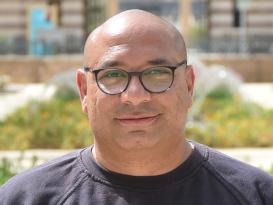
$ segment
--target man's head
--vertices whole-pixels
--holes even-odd
[[[194,76],[192,68],[184,64],[175,69],[172,86],[163,92],[157,93],[152,93],[144,88],[138,76],[132,76],[127,88],[122,93],[111,95],[103,92],[103,84],[100,89],[95,81],[102,80],[95,77],[95,73],[91,72],[86,72],[81,69],[77,71],[77,82],[80,92],[83,111],[87,113],[93,131],[95,136],[95,146],[110,152],[117,149],[130,151],[134,151],[138,150],[171,147],[183,140],[184,136],[184,127],[186,120],[187,110],[191,105],[194,80]],[[140,72],[148,68],[161,67],[166,67],[176,65],[186,59],[187,55],[184,41],[180,33],[171,24],[152,14],[141,10],[130,10],[121,13],[111,18],[91,33],[86,42],[84,52],[84,66],[94,70],[103,69],[103,70],[119,68],[127,72]],[[117,74],[111,74],[112,80]],[[157,73],[156,69],[151,73]],[[108,73],[106,77],[110,77]],[[145,82],[149,83],[147,79]]]

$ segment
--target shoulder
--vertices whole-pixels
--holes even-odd
[[[203,154],[206,158],[206,162],[202,164],[204,168],[219,181],[228,189],[233,192],[240,197],[246,198],[248,200],[254,202],[256,199],[264,204],[268,204],[272,202],[273,198],[273,176],[257,168],[235,159],[228,156],[214,149],[208,147],[204,145],[197,144],[198,149],[202,150]]]
[[[66,189],[74,185],[79,179],[82,174],[84,174],[84,170],[79,162],[79,156],[80,150],[75,152],[71,153],[46,163],[24,172],[12,178],[5,184],[0,188],[0,204],[18,204],[28,202],[28,204],[35,204],[32,202],[37,202],[45,204],[49,202],[56,204],[56,202],[59,198],[61,194],[65,192],[64,188]]]

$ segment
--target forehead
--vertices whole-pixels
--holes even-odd
[[[183,39],[175,28],[158,17],[146,12],[134,11],[130,12],[125,12],[111,18],[94,31],[89,37],[85,46],[84,55],[84,60],[85,66],[96,66],[108,58],[113,58],[110,60],[121,60],[130,62],[136,65],[155,58],[163,58],[171,60],[174,58],[176,59],[180,59],[186,56]]]
[[[127,33],[123,35],[110,35],[107,33],[100,37],[95,41],[91,42],[86,46],[85,53],[85,64],[89,66],[99,66],[106,61],[118,61],[123,63],[127,66],[144,66],[150,61],[156,59],[164,59],[167,61],[175,63],[179,59],[181,59],[183,54],[178,53],[175,48],[175,44],[171,38],[165,34],[162,34],[154,32],[149,32],[145,33],[140,34],[142,35],[131,33]]]
[[[158,59],[162,59],[162,63],[173,64],[171,63],[176,62],[176,54],[171,47],[169,49],[158,44],[152,45],[134,45],[122,44],[124,45],[119,45],[111,47],[108,48],[98,59],[98,63],[99,65],[107,61],[117,61],[123,63],[124,66],[132,67],[136,66],[137,67],[141,67],[150,64]],[[169,50],[169,52],[164,52],[162,51],[166,51]],[[160,64],[160,60],[159,63],[157,64]]]

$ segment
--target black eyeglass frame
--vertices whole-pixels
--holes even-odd
[[[110,95],[117,95],[123,93],[128,87],[130,83],[132,76],[138,76],[139,79],[144,89],[150,93],[161,93],[165,92],[169,89],[170,89],[173,83],[174,79],[174,73],[176,69],[185,64],[187,68],[187,59],[184,60],[180,62],[175,65],[163,65],[146,68],[145,70],[137,72],[129,72],[119,68],[117,69],[127,73],[128,77],[128,81],[126,86],[125,87],[121,92],[112,94],[113,93],[108,93],[101,88],[98,82],[97,77],[98,73],[102,70],[107,70],[105,69],[98,69],[94,68],[86,67],[83,68],[85,72],[90,72],[95,74],[96,83],[97,85],[103,93]],[[156,67],[164,67],[168,68],[172,70],[172,80],[169,86],[169,87],[162,91],[158,92],[153,92],[146,88],[142,80],[142,73],[148,69],[151,69]]]

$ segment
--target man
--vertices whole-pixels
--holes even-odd
[[[273,203],[273,180],[271,176],[255,168],[234,160],[198,143],[187,141],[184,131],[188,110],[191,106],[194,83],[194,74],[192,66],[187,65],[187,54],[183,39],[179,32],[169,23],[150,13],[139,10],[129,10],[114,16],[99,27],[88,37],[84,51],[84,69],[79,69],[76,76],[83,110],[87,115],[95,137],[95,142],[93,146],[65,156],[26,172],[12,179],[0,189],[0,204],[30,204],[83,204],[110,204],[125,205],[129,204],[146,205],[175,204],[242,205],[251,204],[260,205]]]

